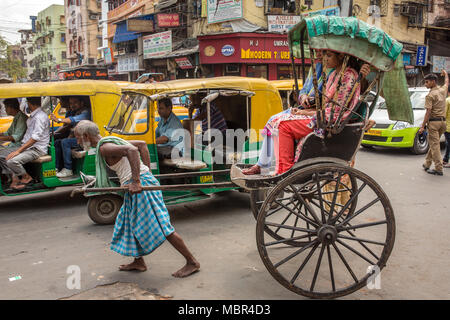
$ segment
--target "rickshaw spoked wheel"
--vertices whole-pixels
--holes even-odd
[[[298,170],[279,182],[268,194],[262,206],[257,220],[256,237],[259,254],[266,268],[277,281],[288,289],[298,294],[312,298],[334,298],[349,294],[363,287],[369,282],[376,285],[378,273],[385,265],[394,245],[395,235],[395,219],[389,199],[381,188],[372,178],[353,168],[335,163],[315,165]],[[345,181],[346,175],[352,183],[351,189]],[[301,241],[302,245],[295,246],[289,243]],[[271,209],[274,202],[279,206],[275,209]],[[274,241],[273,233],[280,237]],[[283,191],[283,197],[278,196]]]
[[[88,203],[88,214],[92,221],[96,223],[105,225],[110,224],[114,224],[115,220],[124,200],[118,195],[100,195],[89,198]]]

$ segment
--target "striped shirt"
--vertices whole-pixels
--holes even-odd
[[[210,113],[211,125],[211,129],[217,129],[223,132],[227,129],[227,125],[225,119],[223,115],[216,107],[213,103],[210,103]],[[202,131],[205,132],[208,130],[208,120],[207,115],[202,121]],[[206,114],[206,105],[202,107],[202,108],[197,110],[194,116],[194,119],[204,111]]]

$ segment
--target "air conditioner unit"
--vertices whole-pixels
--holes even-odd
[[[93,15],[89,15],[89,19],[94,20],[98,20],[98,15],[92,14]]]

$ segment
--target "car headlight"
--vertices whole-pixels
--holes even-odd
[[[407,122],[401,121],[397,121],[393,127],[392,130],[400,130],[412,127],[412,125]]]

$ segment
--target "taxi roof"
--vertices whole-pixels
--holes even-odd
[[[281,90],[292,90],[295,83],[294,79],[286,79],[282,80],[271,80],[270,82],[276,89]],[[298,84],[300,90],[303,84],[302,79],[298,79]]]
[[[54,96],[77,95],[94,95],[101,92],[108,93],[113,93],[120,94],[121,88],[126,86],[130,83],[124,82],[117,82],[106,80],[70,80],[68,81],[46,82],[12,83],[8,84],[0,84],[0,98],[38,97],[39,96]]]
[[[267,79],[259,78],[226,76],[224,77],[204,78],[186,79],[174,80],[161,82],[142,84],[132,84],[122,87],[122,91],[140,91],[150,95],[157,92],[170,91],[184,91],[204,89],[224,89],[222,88],[230,89],[254,91],[263,91],[261,90],[276,92],[278,91]]]

